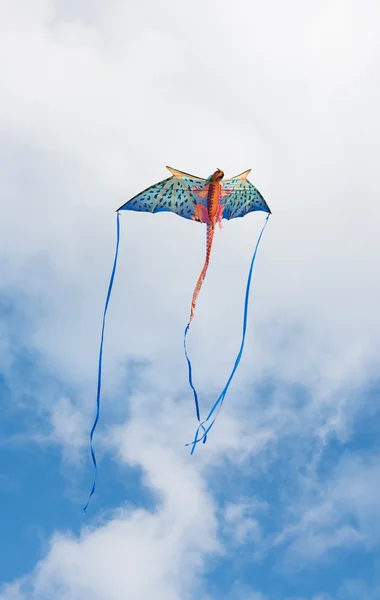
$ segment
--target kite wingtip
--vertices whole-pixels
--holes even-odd
[[[183,175],[184,174],[180,171],[167,165],[166,164],[166,168],[170,171],[169,172],[176,177]]]

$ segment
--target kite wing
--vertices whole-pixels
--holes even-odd
[[[167,211],[175,213],[182,217],[189,219],[196,216],[196,205],[202,205],[207,208],[207,198],[209,181],[205,179],[193,176],[189,174],[167,167],[172,174],[172,177],[166,179],[148,188],[121,206],[118,210],[127,210],[149,212],[154,213],[163,211]]]
[[[222,203],[224,200],[223,218],[228,220],[239,217],[243,217],[250,212],[260,210],[271,214],[271,211],[263,197],[253,184],[248,181],[247,177],[250,171],[250,169],[230,179],[223,180]]]

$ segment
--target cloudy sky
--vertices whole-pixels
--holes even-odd
[[[378,185],[380,73],[379,6],[378,0],[234,0],[160,0],[0,0],[0,359],[0,497],[1,519],[0,554],[0,600],[215,600],[376,600],[380,594],[379,294],[380,216]],[[94,415],[100,324],[115,246],[115,209],[139,191],[167,176],[166,164],[206,178],[219,166],[230,176],[252,167],[250,178],[265,197],[273,213],[263,238],[254,273],[245,354],[209,441],[191,457],[185,445],[193,437],[196,421],[182,344],[193,288],[204,259],[204,227],[171,214],[121,213],[120,259],[107,321],[101,419],[95,441],[99,464],[98,488],[85,518],[81,511],[93,481],[88,438]],[[265,215],[255,213],[225,223],[224,232],[217,232],[209,274],[200,295],[189,341],[196,383],[205,413],[225,384],[239,347],[245,284],[252,252]]]

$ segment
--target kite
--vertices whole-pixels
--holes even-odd
[[[95,470],[94,482],[85,511],[95,490],[97,467],[93,446],[93,436],[99,419],[103,346],[106,315],[114,279],[118,255],[120,234],[120,211],[128,210],[132,211],[154,213],[166,211],[196,222],[206,224],[206,252],[203,267],[196,283],[192,298],[189,319],[184,332],[184,348],[188,369],[189,382],[194,397],[197,419],[199,423],[194,440],[191,444],[193,453],[196,445],[201,441],[205,443],[209,432],[214,423],[241,358],[244,346],[247,322],[249,293],[253,268],[259,244],[271,212],[262,195],[247,178],[250,169],[230,179],[224,179],[224,172],[218,169],[206,179],[167,167],[172,176],[149,187],[121,206],[117,211],[117,227],[116,250],[103,316],[98,368],[97,405],[95,420],[90,433],[90,442],[91,454]],[[208,270],[216,226],[222,229],[222,219],[231,219],[245,216],[252,211],[263,211],[267,216],[258,238],[250,266],[245,297],[242,342],[231,374],[224,388],[206,418],[201,422],[198,395],[193,383],[191,363],[186,349],[186,337],[195,313],[197,299]]]

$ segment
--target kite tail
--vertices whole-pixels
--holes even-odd
[[[206,419],[199,424],[193,442],[187,446],[191,445],[192,447],[191,454],[193,454],[197,443],[201,441],[206,442],[207,436],[215,421],[218,415],[227,392],[241,359],[244,348],[247,324],[249,299],[250,289],[253,270],[254,265],[259,245],[270,215],[268,214],[257,241],[251,262],[247,281],[244,306],[243,325],[241,345],[231,373],[224,388],[212,407]],[[210,421],[212,422],[206,427],[204,426]],[[201,428],[204,433],[199,433]]]
[[[215,230],[215,225],[210,223],[207,224],[206,245],[206,254],[205,261],[194,290],[192,300],[190,318],[184,333],[184,350],[186,359],[188,366],[188,372],[189,384],[193,392],[197,419],[200,424],[201,422],[198,395],[192,379],[192,366],[187,352],[186,341],[187,334],[189,330],[191,322],[194,316],[197,298],[206,275],[209,264]],[[206,443],[207,436],[203,435],[203,443]],[[206,431],[203,426],[203,431]]]
[[[206,250],[206,254],[205,261],[194,290],[191,305],[191,309],[189,321],[187,326],[189,327],[194,316],[197,299],[208,269],[211,253],[215,230],[215,226],[212,222],[207,224]]]
[[[100,347],[99,353],[98,368],[97,393],[96,400],[96,415],[90,434],[90,448],[92,460],[94,467],[94,476],[93,485],[87,502],[82,511],[85,512],[95,491],[97,474],[97,464],[93,446],[93,436],[99,420],[100,412],[100,396],[101,392],[102,370],[103,347],[106,316],[107,312],[115,275],[117,263],[120,237],[120,221],[119,223],[120,216],[118,211],[117,216],[117,222],[116,245],[114,261],[105,304],[102,323]]]

